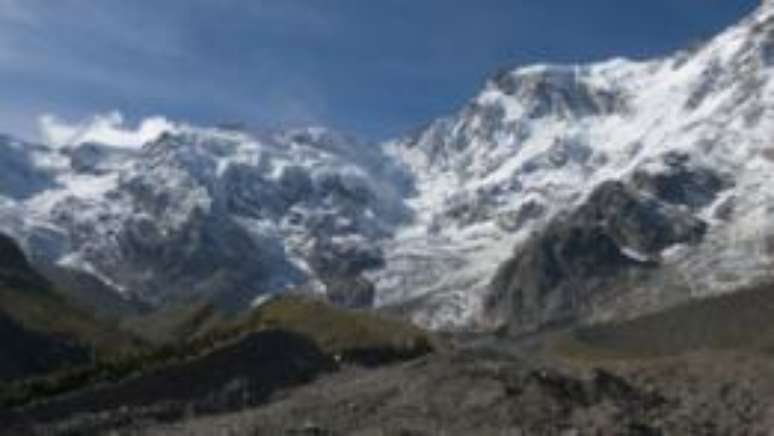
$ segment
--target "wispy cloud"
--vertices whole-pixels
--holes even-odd
[[[95,142],[118,147],[138,147],[148,142],[156,139],[165,132],[174,132],[177,128],[175,124],[163,117],[152,117],[143,120],[133,127],[128,125],[120,112],[115,111],[109,113],[96,115],[82,121],[71,123],[63,120],[53,115],[43,115],[39,119],[41,136],[48,145],[58,147],[89,142]]]
[[[89,114],[115,107],[136,117],[149,113],[160,113],[212,123],[225,119],[242,119],[248,122],[270,123],[320,121],[325,118],[326,94],[315,74],[305,74],[282,58],[281,53],[288,49],[277,42],[293,34],[320,35],[334,30],[333,16],[312,3],[263,0],[248,2],[225,0],[221,3],[199,0],[161,2],[105,0],[98,2],[71,0],[56,2],[40,0],[0,0],[0,102],[24,101],[26,107],[17,109],[25,112],[33,106],[51,114],[64,115],[70,118],[89,118]],[[61,123],[53,122],[48,130],[55,131]],[[271,42],[261,40],[267,31]]]

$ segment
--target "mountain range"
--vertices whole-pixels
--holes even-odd
[[[0,134],[0,435],[192,434],[319,435],[622,434],[768,434],[774,426],[774,274],[774,0],[764,0],[757,10],[715,37],[668,56],[646,60],[617,59],[582,65],[540,65],[501,70],[463,107],[404,136],[378,144],[320,127],[259,131],[238,123],[211,127],[160,121],[159,136],[142,144],[98,142],[85,124],[68,140],[44,145]]]
[[[719,35],[688,50],[653,60],[616,59],[588,65],[539,65],[503,71],[488,80],[482,91],[460,110],[406,136],[377,145],[318,127],[274,132],[257,132],[233,127],[198,127],[181,123],[139,148],[96,143],[77,143],[54,147],[0,136],[0,232],[13,236],[40,271],[51,279],[78,274],[91,285],[75,299],[109,301],[127,308],[156,308],[203,299],[229,311],[242,311],[272,295],[289,292],[322,295],[345,307],[372,307],[406,316],[429,328],[473,330],[503,328],[521,333],[556,324],[632,318],[692,299],[732,292],[771,280],[774,152],[774,3],[766,1],[758,10]]]

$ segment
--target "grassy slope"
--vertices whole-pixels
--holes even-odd
[[[163,385],[165,378],[179,379],[182,371],[192,366],[208,365],[212,355],[218,355],[241,348],[257,334],[268,332],[278,332],[307,341],[324,356],[351,363],[371,366],[419,356],[433,350],[433,339],[421,329],[400,321],[380,317],[371,313],[341,310],[319,300],[289,296],[275,299],[237,320],[216,322],[205,307],[188,312],[189,318],[181,317],[174,328],[189,326],[201,317],[216,324],[206,331],[199,331],[187,340],[114,359],[101,360],[97,365],[78,368],[10,385],[0,390],[0,407],[10,408],[53,397],[64,393],[104,384],[103,394],[85,397],[95,398],[107,395],[111,392],[138,391],[130,386],[145,383],[150,378]],[[144,398],[146,402],[152,402],[153,398]],[[212,371],[223,371],[213,366]]]
[[[153,368],[134,367],[124,374],[122,380],[90,379],[90,373],[80,375],[83,385],[78,385],[79,379],[76,374],[69,379],[51,380],[54,384],[19,387],[18,394],[30,396],[15,398],[26,402],[44,399],[47,394],[56,394],[82,387],[89,387],[51,401],[41,402],[23,411],[20,415],[0,412],[0,422],[29,421],[50,422],[80,414],[110,411],[121,414],[123,410],[142,409],[162,420],[173,419],[188,411],[194,410],[198,413],[209,413],[233,410],[263,402],[276,390],[311,381],[320,374],[336,369],[335,363],[310,341],[302,336],[276,330],[268,330],[244,335],[235,341],[224,343],[193,358],[170,361],[166,364]],[[59,392],[45,390],[63,382],[74,384]],[[0,396],[0,403],[9,408],[15,405],[12,397]]]
[[[66,341],[77,343],[86,347],[95,346],[98,353],[112,354],[130,350],[140,344],[134,338],[114,328],[96,320],[89,315],[69,305],[66,300],[53,292],[24,290],[0,288],[0,312],[30,332],[60,338]]]
[[[285,296],[270,301],[259,307],[237,322],[232,328],[254,330],[276,328],[291,331],[310,338],[324,351],[331,354],[354,352],[369,349],[392,349],[402,353],[422,353],[432,348],[433,339],[427,332],[407,322],[384,317],[370,312],[338,309],[325,302],[309,298],[294,296]]]
[[[659,313],[644,316],[630,321],[597,325],[578,329],[572,332],[559,335],[554,347],[565,356],[587,359],[603,358],[629,358],[634,359],[670,356],[695,351],[712,350],[774,351],[774,286],[762,286],[731,294],[686,303]]]
[[[202,335],[225,322],[226,316],[212,304],[205,301],[197,301],[172,306],[156,311],[145,314],[126,317],[122,319],[120,324],[122,328],[154,344],[159,345],[171,344],[183,342]]]
[[[93,349],[100,355],[114,355],[134,350],[139,344],[134,338],[98,321],[88,314],[74,307],[54,289],[52,285],[32,268],[19,248],[10,238],[0,235],[0,340],[0,380],[12,379],[76,364],[82,364],[90,359]]]

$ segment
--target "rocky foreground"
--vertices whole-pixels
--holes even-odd
[[[128,407],[89,416],[80,416],[37,429],[35,434],[198,435],[583,435],[768,435],[774,424],[774,359],[765,353],[745,351],[699,351],[677,356],[631,360],[606,358],[589,355],[568,357],[558,347],[546,345],[554,339],[542,338],[540,344],[515,347],[487,338],[468,345],[459,345],[417,359],[374,369],[351,366],[323,376],[304,386],[277,391],[262,406],[220,415],[198,416],[194,410],[172,422],[165,422],[162,414],[149,414],[149,408]]]

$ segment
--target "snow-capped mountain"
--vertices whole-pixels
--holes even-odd
[[[0,230],[18,237],[36,262],[59,264],[90,272],[123,293],[134,293],[153,303],[205,294],[231,307],[242,307],[261,295],[301,286],[347,304],[372,304],[410,313],[417,321],[433,327],[490,326],[506,322],[523,329],[555,322],[633,315],[689,298],[736,290],[770,278],[774,202],[774,2],[766,1],[755,13],[699,47],[652,61],[617,59],[597,64],[570,66],[540,65],[504,72],[491,79],[480,94],[458,113],[434,122],[416,134],[380,145],[366,144],[320,128],[268,134],[180,126],[135,150],[90,142],[57,149],[0,138]]]
[[[656,308],[689,297],[729,291],[770,278],[769,240],[772,232],[774,149],[774,3],[767,1],[752,15],[698,48],[648,62],[617,59],[597,64],[572,66],[541,65],[500,73],[459,114],[436,121],[417,135],[389,144],[391,153],[410,166],[417,179],[418,196],[409,200],[415,210],[430,211],[418,217],[425,231],[407,229],[398,240],[413,241],[389,252],[388,263],[397,262],[414,288],[428,291],[419,312],[430,322],[447,322],[438,315],[447,312],[450,320],[480,317],[484,324],[516,319],[518,324],[539,325],[569,319],[626,315]],[[382,287],[390,288],[391,270],[377,275]],[[400,299],[401,283],[382,295]],[[514,257],[495,272],[508,252]]]
[[[355,278],[365,268],[379,266],[383,255],[375,241],[388,237],[398,224],[411,218],[402,200],[409,185],[394,182],[407,176],[379,155],[379,151],[323,129],[308,129],[258,137],[241,132],[182,126],[137,150],[90,143],[54,149],[6,140],[0,146],[9,168],[7,186],[25,189],[5,190],[0,227],[19,238],[38,263],[53,263],[91,272],[121,292],[132,292],[153,303],[194,296],[207,296],[230,307],[243,307],[258,296],[306,284],[312,289],[323,288],[326,281]]]

